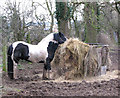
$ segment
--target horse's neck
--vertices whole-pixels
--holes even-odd
[[[49,34],[48,36],[42,39],[38,44],[39,45],[43,44],[44,45],[48,44],[52,39],[52,38]]]
[[[55,42],[53,43],[57,43],[57,42],[53,40],[53,33],[50,34],[46,37],[41,40],[38,44],[39,45],[48,45],[50,41]]]
[[[47,43],[47,40],[43,39],[37,44],[39,45]]]

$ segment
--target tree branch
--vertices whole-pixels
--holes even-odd
[[[115,6],[118,13],[119,15],[120,13],[120,11],[117,5],[119,5],[120,7],[120,0],[119,2],[115,2]]]

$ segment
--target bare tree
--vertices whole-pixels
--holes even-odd
[[[54,19],[54,13],[52,4],[51,0],[49,0],[49,2],[46,0],[46,2],[47,8],[51,17],[51,23],[50,30],[51,34],[53,31]]]
[[[114,41],[119,42],[117,40],[119,39],[119,35],[118,31],[119,25],[118,26],[119,20],[119,12],[116,8],[116,2],[111,2],[113,3],[107,2],[103,2],[105,3],[102,3],[98,6],[100,6],[100,19],[99,17],[100,23],[100,32],[104,33],[102,32],[109,34],[109,35],[111,39],[111,41],[116,42]],[[118,7],[118,4],[117,5]]]
[[[118,27],[117,32],[118,42],[120,45],[120,0],[119,2],[115,2],[115,7],[118,13],[118,24],[117,29]]]
[[[11,5],[12,9],[11,22],[10,24],[11,28],[14,33],[14,38],[15,42],[17,40],[22,40],[22,35],[23,35],[21,31],[22,28],[21,27],[22,23],[21,25],[21,20],[19,12],[19,10],[17,10],[17,7],[16,2],[12,7]]]
[[[71,17],[74,23],[75,32],[75,36],[79,38],[81,41],[82,37],[81,35],[82,35],[80,32],[80,28],[79,24],[81,23],[78,24],[78,17],[77,13],[81,13],[80,9],[81,10],[80,8],[79,10],[79,8],[82,3],[83,2],[78,3],[74,3],[73,1],[72,7],[72,11],[71,14],[72,12]],[[77,9],[78,9],[78,10],[77,11]],[[79,15],[79,17],[80,17],[80,16]],[[80,22],[80,19],[79,21]]]

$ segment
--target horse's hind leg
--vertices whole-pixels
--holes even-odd
[[[16,50],[15,49],[13,57],[14,61],[14,79],[18,79],[17,75],[18,76],[19,75],[18,64],[21,56],[21,52],[20,52]]]
[[[47,80],[48,79],[47,76],[47,70],[45,68],[45,64],[43,70],[43,74],[42,78],[43,80]]]
[[[18,64],[16,63],[14,63],[15,67],[14,65],[14,79],[18,79],[19,70],[18,69]]]

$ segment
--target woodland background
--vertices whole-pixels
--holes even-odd
[[[120,44],[120,1],[116,1],[114,0],[111,2],[56,2],[58,1],[45,0],[42,4],[41,2],[37,2],[34,0],[24,1],[24,8],[21,8],[21,2],[15,2],[17,1],[12,2],[10,0],[6,1],[5,6],[1,6],[2,11],[0,15],[0,48],[1,46],[0,53],[1,62],[0,66],[3,66],[3,70],[6,70],[6,58],[7,48],[12,42],[20,40],[33,44],[37,44],[41,39],[47,35],[52,32],[63,32],[68,38],[72,37],[76,37],[80,40],[87,43],[100,43],[112,45],[116,45]],[[47,14],[38,14],[37,11],[40,6],[43,8],[46,13]],[[25,4],[29,2],[29,6]]]

